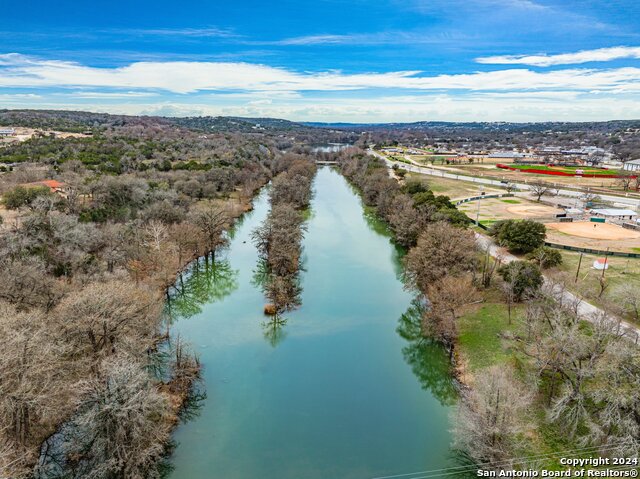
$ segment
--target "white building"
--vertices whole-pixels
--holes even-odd
[[[638,213],[634,211],[629,209],[609,208],[601,208],[597,209],[591,209],[590,212],[592,215],[605,217],[606,218],[610,218],[627,219],[625,218],[631,219],[636,216],[638,216]]]
[[[629,171],[640,171],[640,159],[635,159],[637,160],[632,160],[624,163],[623,168],[624,170]]]
[[[527,155],[523,153],[505,151],[501,151],[499,152],[493,152],[488,155],[488,158],[507,159],[525,158]]]
[[[15,135],[15,129],[11,128],[0,128],[0,137],[13,136]]]

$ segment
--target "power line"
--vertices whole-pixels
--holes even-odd
[[[593,446],[555,452],[524,457],[518,457],[508,460],[496,463],[490,463],[474,465],[455,466],[447,468],[428,470],[392,475],[375,477],[370,479],[393,479],[419,475],[420,474],[426,474],[426,476],[414,477],[409,479],[425,479],[428,477],[440,477],[438,476],[430,476],[434,473],[442,472],[441,476],[443,476],[465,472],[488,466],[497,467],[502,467],[518,461],[528,461],[539,462],[547,458],[563,455],[602,451],[606,451],[627,445],[632,444],[632,439],[615,444],[611,444],[603,448],[600,446]]]

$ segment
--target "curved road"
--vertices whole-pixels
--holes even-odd
[[[603,316],[609,321],[613,322],[619,329],[620,333],[636,343],[640,340],[640,328],[629,322],[608,314],[603,310],[589,303],[567,290],[556,288],[554,295],[559,303],[564,304],[576,305],[576,311],[579,318],[592,322],[597,321],[599,317]],[[518,260],[518,258],[499,247],[489,238],[476,232],[476,243],[483,249],[489,248],[489,253],[495,258],[499,258],[504,263],[508,263]],[[551,281],[546,277],[544,277],[545,283],[552,285]]]
[[[618,327],[621,335],[623,335],[636,343],[640,342],[640,328],[624,320],[608,314],[603,310],[583,300],[566,289],[555,291],[558,302],[576,305],[576,311],[579,317],[593,323],[603,316]],[[448,173],[444,171],[415,165],[410,165],[400,162],[394,162],[372,150],[367,152],[385,161],[389,167],[395,164],[404,169],[423,174],[504,187],[500,181]],[[518,259],[495,244],[489,237],[476,233],[476,241],[480,247],[484,249],[489,248],[489,252],[494,258],[498,258],[507,263]],[[620,200],[629,201],[629,205],[638,206],[640,200],[604,195],[600,195],[602,199],[624,203]],[[580,192],[568,190],[560,190],[561,195],[580,197]],[[521,183],[515,183],[520,189],[529,190],[528,185]],[[545,282],[549,284],[549,279],[545,277]]]
[[[391,161],[386,157],[369,148],[368,153],[386,162],[387,166],[397,165],[401,168],[405,170],[427,175],[459,180],[500,187],[504,188],[505,184],[497,180],[486,178],[481,178],[456,174],[437,169],[398,162]],[[640,207],[640,199],[618,196],[614,195],[598,194],[600,198],[606,201],[627,205],[636,208]],[[565,189],[559,189],[559,195],[574,198],[580,198],[583,194],[583,192]],[[527,183],[509,182],[521,190],[529,190],[532,188]]]

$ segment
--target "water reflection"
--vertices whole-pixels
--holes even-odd
[[[174,286],[170,288],[167,294],[166,310],[168,316],[172,322],[178,319],[188,318],[201,313],[203,305],[220,301],[238,288],[238,271],[233,269],[228,259],[212,259],[207,256],[195,261],[188,272],[180,274]]]
[[[410,306],[412,296],[395,277],[398,254],[390,245],[389,236],[376,234],[362,216],[361,202],[347,186],[346,180],[331,168],[320,168],[314,184],[313,216],[303,243],[308,272],[301,273],[304,307],[283,314],[288,321],[284,327],[259,314],[266,303],[261,284],[266,278],[250,233],[270,214],[267,194],[254,202],[255,210],[238,229],[227,254],[234,268],[240,269],[238,289],[222,301],[202,306],[203,314],[173,324],[172,331],[195,345],[202,361],[210,397],[200,417],[177,428],[174,437],[179,444],[171,460],[175,466],[171,479],[230,479],[257,477],[268,479],[362,479],[415,471],[449,467],[449,408],[441,406],[442,388],[447,392],[448,381],[427,380],[430,374],[449,374],[446,353],[431,345],[417,335],[402,337],[395,332],[400,315]],[[440,367],[424,368],[427,361],[436,362]],[[428,389],[441,394],[437,400]]]
[[[269,277],[269,273],[268,266],[266,258],[259,257],[255,269],[253,270],[253,274],[251,284],[255,287],[263,291],[268,281]]]
[[[284,330],[284,326],[286,323],[286,319],[282,318],[274,317],[270,320],[266,321],[262,323],[263,331],[263,335],[269,344],[274,348],[280,344],[284,340],[287,335],[286,331]]]
[[[423,388],[430,391],[437,400],[444,406],[451,406],[455,404],[457,399],[457,388],[449,369],[450,365],[443,352],[442,346],[422,335],[422,319],[425,308],[424,302],[415,298],[405,313],[399,318],[397,331],[400,336],[408,342],[407,346],[403,347],[402,351],[404,359],[411,367],[413,372],[420,382]]]
[[[301,255],[300,263],[298,271],[294,274],[282,277],[270,273],[267,259],[263,257],[259,257],[253,272],[251,284],[255,287],[259,288],[267,299],[276,303],[284,305],[284,307],[275,309],[275,313],[262,323],[263,335],[269,344],[274,348],[280,344],[287,335],[284,328],[288,320],[281,313],[292,310],[300,306],[303,299],[301,299],[303,290],[302,286],[301,275],[305,271],[306,256]]]
[[[348,182],[348,186],[351,190],[357,196],[363,211],[363,217],[370,230],[389,239],[389,243],[393,246],[390,251],[392,262],[397,279],[402,282],[403,280],[404,269],[402,259],[407,254],[407,249],[395,242],[392,232],[387,222],[385,221],[377,214],[375,209],[366,205],[362,199],[360,193],[356,187]]]

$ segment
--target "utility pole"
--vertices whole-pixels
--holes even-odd
[[[609,252],[610,248],[608,246],[607,251],[605,257],[605,261],[603,266],[602,275],[602,279],[604,279],[606,268],[607,270]]]
[[[583,253],[581,252],[580,254],[579,261],[576,273],[575,279],[575,283],[577,283],[581,266],[582,261],[583,257]]]
[[[479,226],[479,222],[480,208],[480,203],[482,199],[482,198],[477,199],[478,203],[476,218],[476,226],[480,227]]]

